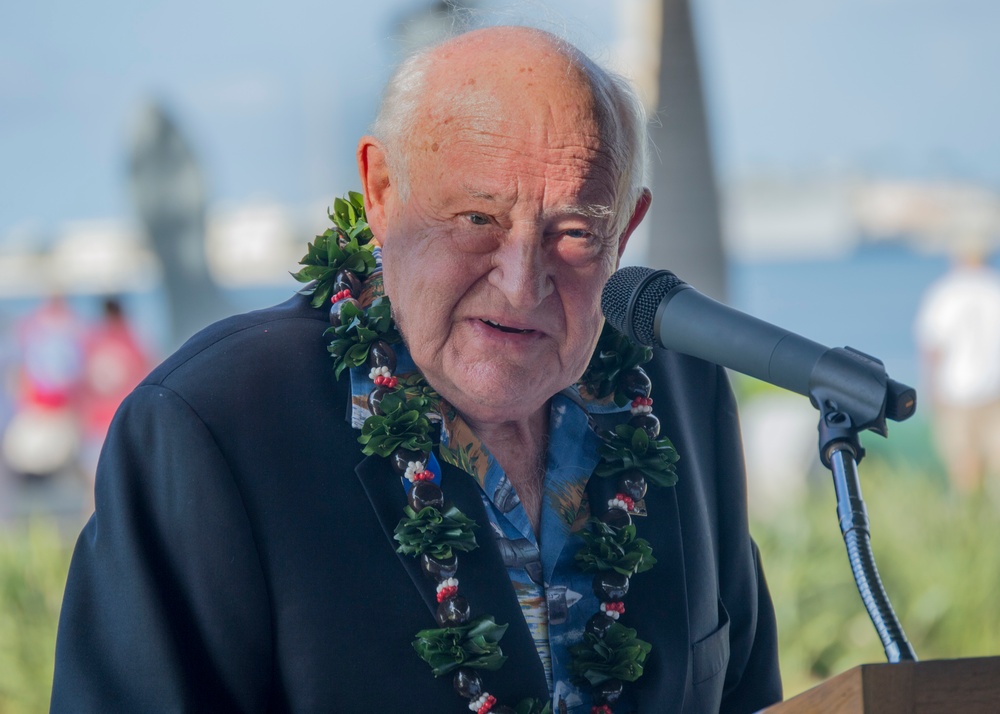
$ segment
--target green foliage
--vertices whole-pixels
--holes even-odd
[[[374,300],[367,311],[363,311],[351,303],[344,305],[341,312],[341,324],[327,329],[325,334],[332,335],[328,350],[335,360],[335,374],[338,379],[344,369],[364,365],[368,358],[371,344],[379,339],[389,343],[401,342],[401,338],[392,321],[390,300],[385,295]]]
[[[961,498],[948,492],[943,476],[924,460],[922,467],[909,460],[909,452],[893,454],[880,448],[888,458],[867,457],[858,467],[871,523],[873,548],[883,583],[911,644],[922,660],[997,655],[1000,651],[1000,610],[995,603],[1000,586],[1000,503],[995,495]],[[759,545],[778,619],[780,656],[786,696],[792,696],[858,664],[886,661],[881,643],[858,594],[837,523],[836,502],[828,471],[822,473],[823,479],[805,501],[766,521],[751,524]],[[880,441],[872,435],[866,442]]]
[[[637,638],[635,630],[615,622],[608,629],[602,638],[585,631],[583,642],[570,647],[571,660],[570,673],[574,679],[582,684],[584,680],[594,686],[612,678],[634,683],[642,675],[644,662],[651,648],[649,643]]]
[[[619,529],[604,523],[596,518],[590,518],[586,529],[582,530],[579,534],[584,544],[574,556],[579,568],[585,572],[600,572],[613,570],[630,577],[634,574],[649,570],[656,562],[649,544],[645,539],[636,538],[636,527],[632,524]]]
[[[409,505],[404,508],[405,517],[400,520],[395,529],[395,540],[401,544],[396,550],[403,554],[415,556],[426,554],[441,560],[450,559],[455,551],[469,552],[477,547],[473,530],[478,525],[453,505],[443,513],[436,508],[428,506],[417,512]]]
[[[414,372],[410,374],[399,376],[398,379],[403,395],[409,400],[415,397],[420,397],[428,400],[429,409],[433,410],[437,410],[441,400],[440,396],[426,381],[421,372]]]
[[[381,415],[373,414],[365,420],[358,440],[363,446],[362,453],[387,457],[398,448],[426,452],[430,451],[433,445],[429,437],[431,426],[427,414],[431,407],[429,398],[417,396],[407,399],[399,389],[386,394],[380,403]]]
[[[629,396],[617,391],[619,375],[649,361],[652,356],[652,349],[633,342],[606,322],[588,367],[581,380],[596,397],[602,399],[614,393],[616,402],[620,407],[630,400]]]
[[[669,438],[650,439],[645,430],[620,423],[612,433],[605,434],[605,443],[598,448],[602,461],[595,470],[595,475],[606,478],[619,476],[633,469],[640,470],[650,484],[665,487],[673,486],[677,480],[675,465],[679,457]]]
[[[437,629],[429,629],[418,632],[412,645],[420,657],[431,666],[434,676],[445,674],[461,666],[470,668],[494,671],[500,668],[506,660],[498,644],[507,629],[507,625],[497,625],[492,616],[484,615],[463,626]]]
[[[363,245],[368,244],[371,239],[372,235],[366,220],[363,195],[359,192],[349,191],[346,199],[335,198],[332,211],[328,211],[328,216],[335,225],[347,233],[348,237],[357,239]]]
[[[351,191],[346,199],[335,198],[333,210],[327,214],[335,226],[316,237],[314,242],[308,244],[307,253],[298,263],[304,267],[292,275],[299,282],[314,283],[306,292],[311,292],[313,296],[311,303],[316,308],[327,303],[334,292],[333,287],[336,273],[343,269],[349,270],[363,279],[375,269],[375,261],[370,245],[372,234],[366,222],[362,195]]]
[[[71,553],[71,546],[64,541],[53,522],[37,520],[25,525],[0,529],[0,714],[39,714],[47,712],[52,681],[57,620]]]

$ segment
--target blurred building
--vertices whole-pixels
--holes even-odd
[[[983,236],[993,249],[1000,245],[1000,194],[988,187],[967,182],[949,181],[915,181],[847,176],[789,176],[760,175],[732,181],[724,189],[723,211],[727,251],[733,260],[774,260],[829,259],[843,257],[862,245],[896,242],[918,251],[944,254],[955,241],[970,233]]]

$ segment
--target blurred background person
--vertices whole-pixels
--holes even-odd
[[[915,322],[915,333],[922,359],[927,395],[933,422],[933,437],[952,486],[962,495],[981,492],[986,474],[995,479],[1000,473],[1000,274],[986,263],[985,241],[967,237],[954,246],[953,264],[949,271],[930,286],[918,310]]]
[[[2,441],[2,455],[7,466],[12,472],[26,476],[47,477],[71,467],[77,453],[79,442],[79,427],[75,410],[84,366],[83,348],[84,328],[81,317],[72,310],[62,294],[52,294],[35,309],[24,316],[16,325],[15,336],[18,361],[13,414],[4,431]]]
[[[151,368],[148,353],[130,325],[120,300],[114,296],[103,299],[101,318],[88,331],[83,344],[84,350],[79,409],[81,438],[80,467],[87,479],[87,509],[92,506],[93,478],[99,453],[111,421],[121,401]]]

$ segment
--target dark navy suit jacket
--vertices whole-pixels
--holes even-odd
[[[299,295],[280,306],[223,320],[197,335],[154,371],[121,406],[105,443],[96,484],[96,512],[83,530],[73,557],[59,626],[52,712],[456,712],[468,711],[447,676],[435,679],[410,646],[415,632],[434,625],[434,586],[417,571],[415,559],[396,554],[392,534],[404,504],[403,492],[384,458],[363,456],[347,419],[349,379],[335,380],[323,336],[327,315]],[[774,616],[756,550],[747,529],[744,473],[735,407],[724,371],[714,365],[660,350],[649,367],[657,413],[680,454],[677,487],[650,491],[648,518],[638,519],[640,535],[650,541],[658,565],[633,579],[625,622],[653,645],[637,693],[641,712],[753,712],[781,698]],[[479,548],[459,559],[462,588],[476,614],[489,613],[510,626],[502,642],[507,665],[483,676],[488,690],[511,705],[526,696],[548,697],[542,668],[489,528],[474,480],[444,464],[443,486],[445,494],[478,523]]]

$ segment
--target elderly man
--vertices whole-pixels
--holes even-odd
[[[716,366],[662,351],[642,371],[643,351],[601,326],[600,292],[651,199],[642,185],[644,117],[628,86],[555,37],[526,28],[493,28],[460,35],[405,62],[390,84],[373,131],[357,148],[363,196],[335,205],[337,227],[311,247],[300,277],[316,279],[307,292],[278,307],[225,320],[194,337],[135,390],[118,413],[101,458],[95,515],[82,534],[73,560],[60,627],[52,711],[364,712],[752,712],[780,698],[773,613],[747,523],[738,427],[726,377]]]

